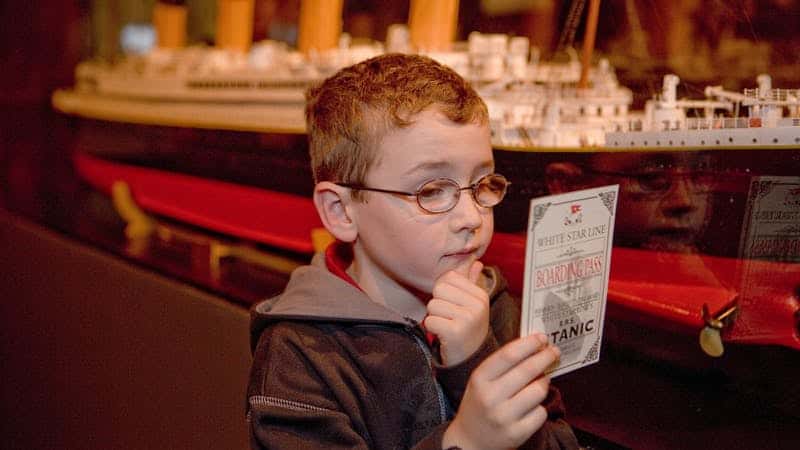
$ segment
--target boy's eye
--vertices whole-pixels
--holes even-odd
[[[500,193],[506,189],[507,183],[504,178],[496,177],[484,177],[478,186],[480,191],[485,192],[490,192],[494,194]]]
[[[418,192],[418,195],[421,200],[431,200],[445,198],[452,195],[453,187],[451,183],[440,181],[435,181],[429,182],[422,186]]]
[[[420,206],[424,209],[431,212],[441,212],[451,209],[459,194],[459,187],[454,181],[444,179],[429,181],[420,188],[417,193],[417,199]]]

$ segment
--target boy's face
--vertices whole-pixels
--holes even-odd
[[[369,277],[371,281],[382,289],[411,288],[429,294],[437,277],[452,269],[466,273],[472,262],[484,254],[493,233],[493,211],[476,204],[470,190],[463,190],[455,207],[446,213],[432,214],[421,209],[415,198],[375,192],[363,192],[365,202],[352,202],[358,229],[354,250],[356,257],[354,264],[359,277]],[[494,166],[489,130],[485,125],[453,123],[435,111],[427,110],[418,115],[414,124],[406,128],[392,131],[380,143],[375,164],[368,172],[364,183],[367,187],[410,192],[414,192],[427,181],[439,178],[450,178],[463,187],[469,186],[494,170]]]

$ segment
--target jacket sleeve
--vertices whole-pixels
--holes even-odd
[[[363,419],[341,407],[330,387],[317,375],[303,352],[300,339],[290,327],[272,326],[265,329],[256,345],[247,394],[247,418],[252,449],[288,449],[292,448],[315,449],[367,449],[373,446],[363,437],[367,435]]]

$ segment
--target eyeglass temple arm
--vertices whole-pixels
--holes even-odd
[[[360,190],[378,192],[384,193],[401,195],[408,196],[416,196],[417,194],[409,192],[391,190],[375,188],[371,188],[358,185],[350,184],[337,184],[340,186],[345,187],[356,190]]]

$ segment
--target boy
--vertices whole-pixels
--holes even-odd
[[[338,240],[323,253],[315,256],[311,265],[296,270],[283,293],[254,307],[252,324],[254,359],[248,391],[248,417],[253,448],[349,448],[501,449],[527,444],[534,448],[570,448],[578,445],[563,415],[558,393],[541,373],[559,357],[542,334],[514,340],[519,328],[519,309],[498,272],[479,263],[493,232],[492,208],[504,197],[508,182],[494,171],[486,106],[471,87],[453,71],[423,56],[382,55],[342,70],[309,93],[306,112],[312,167],[315,179],[314,203],[326,229]]]

